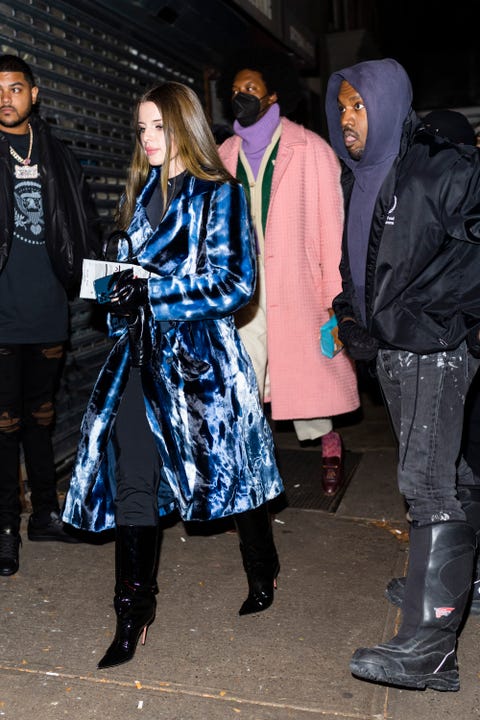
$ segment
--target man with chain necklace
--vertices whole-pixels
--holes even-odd
[[[62,523],[59,513],[52,435],[55,416],[54,399],[63,363],[65,346],[69,332],[69,300],[78,285],[83,257],[96,257],[100,244],[97,216],[80,167],[70,150],[52,134],[37,112],[38,89],[31,68],[17,55],[1,55],[0,61],[0,436],[0,575],[7,576],[17,572],[19,565],[21,510],[19,475],[20,449],[22,446],[33,511],[28,521],[27,535],[30,541],[78,542]]]

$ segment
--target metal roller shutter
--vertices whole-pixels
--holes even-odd
[[[145,44],[145,31],[137,42],[131,26],[124,28],[120,19],[97,3],[44,2],[37,0],[10,0],[0,3],[0,52],[21,55],[33,68],[40,90],[41,114],[72,149],[84,168],[106,231],[111,229],[112,218],[123,184],[132,146],[131,116],[135,98],[155,82],[172,79],[191,85],[202,95],[203,81],[200,73],[168,57],[154,37],[150,37],[150,45]],[[60,480],[67,478],[76,448],[80,421],[100,365],[109,347],[108,341],[93,317],[91,304],[86,301],[78,300],[71,303],[71,342],[57,399],[57,420],[54,438],[56,461]]]

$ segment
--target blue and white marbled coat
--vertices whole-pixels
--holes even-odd
[[[177,507],[183,520],[209,520],[252,509],[284,491],[276,464],[271,431],[260,404],[254,370],[236,331],[232,314],[251,299],[255,283],[255,252],[253,232],[244,192],[240,185],[199,180],[187,173],[180,192],[155,230],[149,224],[145,209],[160,175],[154,167],[137,202],[129,233],[137,263],[159,276],[148,279],[152,351],[149,363],[141,371],[147,418],[155,437],[162,464],[162,484],[167,483],[175,501],[163,506],[159,490],[160,516]],[[110,333],[118,338],[101,370],[82,421],[80,442],[62,519],[78,528],[96,532],[115,527],[115,472],[116,458],[114,421],[129,374],[130,353],[124,320],[109,316]],[[127,248],[120,246],[118,259],[126,259]]]

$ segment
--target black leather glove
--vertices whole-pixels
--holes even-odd
[[[146,278],[134,278],[133,271],[130,267],[129,269],[112,274],[108,288],[108,301],[102,304],[111,313],[122,316],[128,316],[136,314],[139,307],[145,306],[148,302],[148,282]]]
[[[344,345],[351,358],[355,360],[362,360],[367,361],[375,359],[379,346],[377,340],[368,334],[365,328],[364,328],[353,320],[349,320],[341,321],[338,325],[338,334],[339,338]]]
[[[470,330],[466,338],[467,346],[469,351],[472,356],[476,358],[480,358],[480,328],[476,327]]]

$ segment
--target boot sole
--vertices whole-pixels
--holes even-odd
[[[58,535],[42,535],[28,534],[28,540],[32,542],[60,542],[72,544],[77,544],[82,541],[74,536],[66,535],[62,536]]]
[[[4,569],[0,570],[0,576],[3,577],[7,577],[13,575],[18,572],[19,568],[19,565],[17,565],[14,569],[10,569],[6,570]]]
[[[454,670],[440,674],[418,675],[404,675],[400,674],[391,676],[379,665],[362,662],[357,663],[352,661],[350,664],[350,669],[353,675],[358,678],[379,683],[385,685],[397,687],[424,690],[428,688],[444,692],[450,691],[455,692],[460,689],[460,685],[458,671]]]

